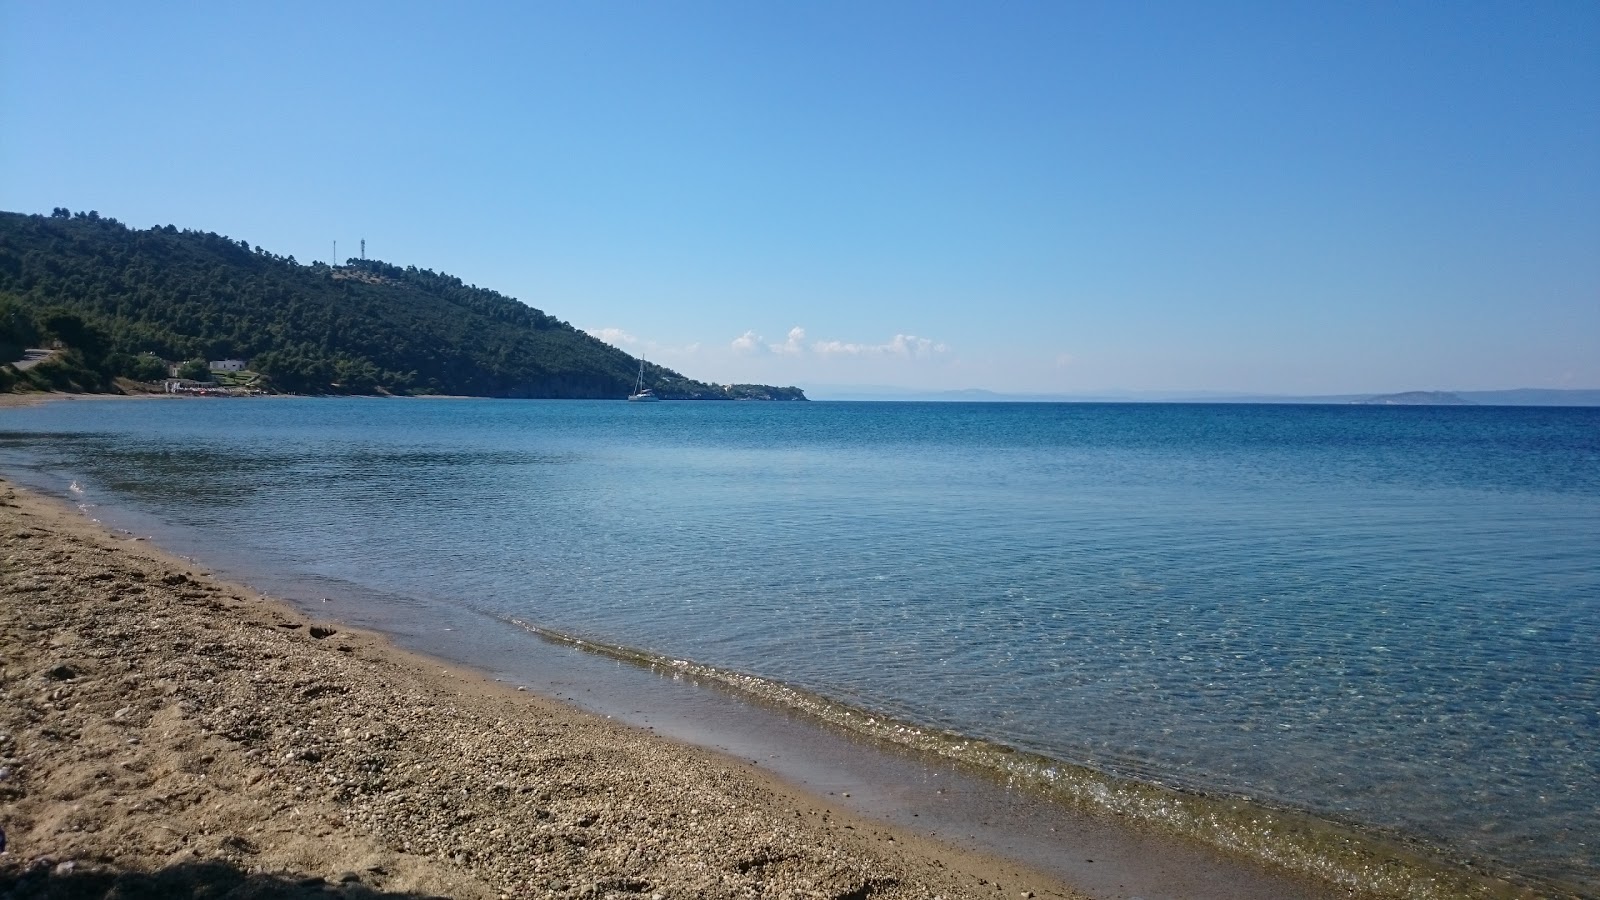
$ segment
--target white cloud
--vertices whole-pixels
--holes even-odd
[[[654,340],[643,339],[620,328],[584,328],[585,333],[617,348],[626,350],[633,354],[641,354],[651,357],[691,356],[698,353],[702,345],[698,342],[679,346],[663,344]]]
[[[945,353],[948,349],[945,344],[928,339],[912,335],[896,334],[889,344],[889,351],[897,355],[918,358],[927,358],[933,355]]]
[[[620,328],[610,327],[585,329],[586,333],[600,340],[613,346],[620,347],[624,345],[635,345],[639,343],[639,339]]]
[[[824,356],[845,354],[852,355],[858,355],[866,349],[864,345],[832,341],[818,341],[813,344],[813,350],[817,353]]]
[[[795,326],[788,333],[786,341],[782,344],[773,344],[768,347],[774,353],[786,355],[798,355],[803,353],[805,349],[803,343],[806,333],[803,327]]]
[[[796,326],[789,330],[786,339],[783,343],[766,343],[763,337],[753,330],[749,330],[732,341],[730,345],[734,351],[744,355],[759,355],[768,353],[787,356],[799,356],[805,353],[804,341],[806,333],[804,327]]]
[[[746,355],[751,355],[762,352],[765,347],[762,337],[751,330],[747,330],[746,332],[733,340],[730,345],[734,351]]]
[[[834,341],[817,341],[812,346],[813,351],[822,356],[895,356],[907,359],[927,359],[949,351],[946,344],[913,335],[896,334],[889,341],[879,344],[864,344]]]

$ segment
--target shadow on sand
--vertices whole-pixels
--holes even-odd
[[[305,875],[252,873],[226,861],[212,860],[181,863],[153,872],[133,872],[87,863],[66,871],[46,865],[0,867],[0,900],[211,900],[301,900],[341,898],[380,900],[446,900],[436,895],[382,890],[373,883],[383,881],[382,870],[345,874],[337,882]]]

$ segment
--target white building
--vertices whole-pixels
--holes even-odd
[[[213,372],[238,372],[244,370],[246,364],[244,360],[235,359],[209,361],[208,366],[209,370]]]

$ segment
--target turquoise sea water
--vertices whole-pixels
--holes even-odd
[[[592,639],[772,679],[869,711],[1138,779],[1242,796],[1410,837],[1500,870],[1600,888],[1600,409],[1069,404],[677,403],[279,399],[256,401],[54,403],[0,415],[0,469],[23,482],[120,512],[170,536],[310,582],[454,604]]]

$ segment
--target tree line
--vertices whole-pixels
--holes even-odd
[[[107,217],[55,208],[50,216],[0,213],[0,349],[8,353],[52,339],[70,348],[52,367],[72,389],[107,389],[117,376],[147,381],[165,374],[166,361],[243,358],[277,391],[308,393],[458,394],[471,396],[621,398],[634,388],[639,360],[540,310],[450,275],[373,260],[347,260],[343,265],[307,264],[219,234],[162,226],[135,230]],[[697,399],[805,399],[799,389],[752,385],[717,386],[697,381],[660,366],[646,365],[645,381],[660,397]]]

